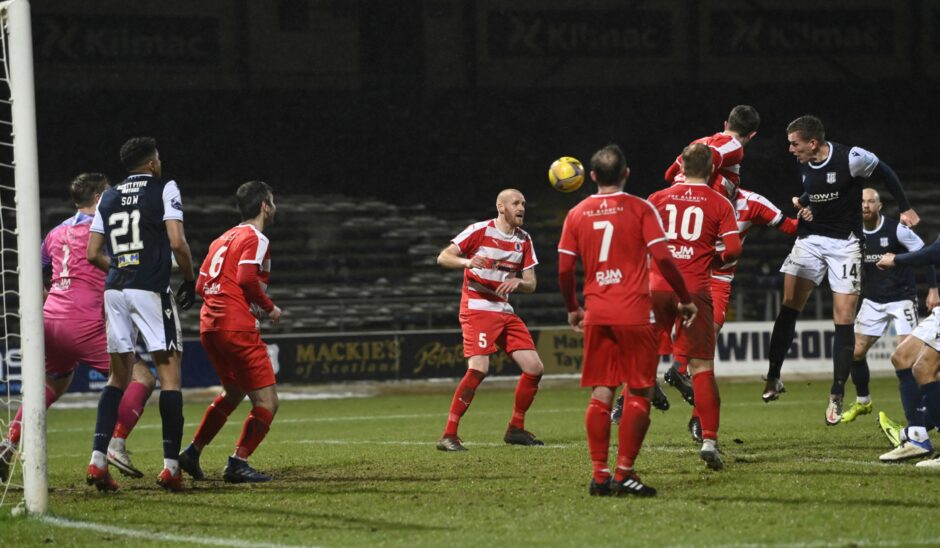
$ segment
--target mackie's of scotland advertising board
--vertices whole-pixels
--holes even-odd
[[[265,338],[279,383],[312,384],[364,380],[401,380],[461,377],[466,368],[460,331],[413,331],[412,332],[274,336]],[[758,376],[766,371],[767,355],[773,324],[769,322],[732,322],[724,326],[716,345],[716,370],[719,376]],[[829,374],[832,366],[831,344],[834,333],[831,322],[823,321],[798,322],[796,335],[784,366],[785,374]],[[565,327],[534,329],[532,333],[547,375],[579,375],[582,367],[583,336]],[[184,342],[183,387],[201,387],[218,385],[218,380],[198,340]],[[873,371],[891,372],[890,357],[895,338],[892,332],[872,346],[868,358]],[[2,373],[14,392],[20,391],[21,356],[19,350],[12,350],[2,357]],[[99,391],[106,382],[106,377],[82,365],[79,369],[70,391]],[[519,369],[504,352],[491,356],[490,375],[519,375]]]

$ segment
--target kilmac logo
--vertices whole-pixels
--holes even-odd
[[[622,280],[622,274],[620,269],[608,269],[605,271],[600,271],[596,272],[596,281],[599,285],[603,286],[616,284],[620,284]]]

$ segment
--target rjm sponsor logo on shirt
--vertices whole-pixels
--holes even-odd
[[[679,259],[688,260],[694,258],[694,249],[690,246],[685,246],[667,245],[675,259]]]
[[[599,285],[603,286],[616,284],[620,284],[622,280],[622,273],[620,269],[606,269],[608,270],[596,272],[596,281]]]
[[[214,295],[222,293],[221,283],[214,283],[206,286],[204,290],[204,295]]]

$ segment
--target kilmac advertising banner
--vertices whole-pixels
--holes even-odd
[[[460,332],[455,330],[430,331],[271,336],[264,338],[279,383],[316,384],[365,380],[405,380],[461,377],[466,369]],[[717,340],[715,357],[717,376],[758,376],[766,372],[769,345],[773,322],[733,322],[725,325]],[[826,375],[833,369],[831,348],[834,331],[831,321],[798,321],[796,334],[784,367],[784,374]],[[583,336],[565,327],[532,329],[532,334],[548,375],[579,375],[583,362]],[[198,340],[184,342],[183,387],[190,388],[218,385],[219,381]],[[892,330],[869,350],[868,360],[873,372],[891,372],[890,356],[896,339]],[[2,379],[7,379],[13,393],[19,393],[21,374],[21,353],[14,348],[2,356]],[[69,391],[82,392],[101,390],[106,381],[106,376],[81,365]],[[515,377],[520,371],[509,357],[501,351],[491,356],[490,375]],[[143,353],[144,359],[149,362],[149,355]],[[663,369],[669,364],[664,359]]]

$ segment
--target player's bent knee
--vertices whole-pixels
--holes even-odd
[[[468,358],[468,368],[473,369],[482,373],[485,375],[488,373],[489,365],[489,355],[476,355]]]
[[[932,348],[928,347],[920,355],[913,367],[913,374],[918,385],[924,385],[935,381],[937,376],[938,371],[940,371],[940,354]]]

